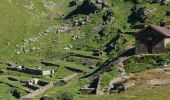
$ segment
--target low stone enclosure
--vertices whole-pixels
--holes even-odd
[[[97,92],[97,90],[99,82],[99,78],[98,78],[94,80],[93,81],[93,82],[87,85],[83,86],[80,90],[81,93],[84,94],[96,94]]]
[[[125,89],[125,84],[124,83],[128,80],[124,78],[117,78],[115,79],[110,82],[108,90],[109,94],[112,93],[119,93],[125,91],[126,87]]]
[[[38,87],[41,86],[45,86],[49,84],[49,83],[35,78],[33,79],[32,79],[26,82],[25,86],[33,90],[36,90],[40,88],[41,87]],[[39,86],[36,86],[34,85],[38,85],[40,85]]]
[[[31,93],[29,93],[29,94],[22,97],[21,96],[21,100],[34,100],[34,97],[44,92],[48,89],[53,87],[53,83],[50,83],[46,85],[45,86],[38,89]]]
[[[54,83],[52,82],[49,83],[38,79],[33,79],[27,82],[27,85],[32,86],[35,84],[41,85],[43,87],[40,87],[34,91],[22,97],[21,96],[21,100],[34,100],[34,97],[41,94],[46,91],[46,90],[51,88],[55,86],[62,86],[68,83],[68,81],[69,81],[78,75],[78,73],[74,73],[62,79],[57,82]]]
[[[76,69],[78,68],[68,67],[66,66],[65,68],[74,72],[78,73],[82,73],[83,71],[84,70]]]
[[[29,74],[40,75],[49,75],[54,73],[54,70],[47,70],[37,69],[27,68],[23,66],[18,66],[14,63],[7,63],[8,67],[7,66],[7,70],[17,71]]]

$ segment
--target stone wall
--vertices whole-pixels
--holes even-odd
[[[40,75],[47,75],[55,73],[54,72],[54,70],[46,70],[36,69],[26,68],[23,66],[15,66],[13,67],[7,67],[7,70],[10,70],[17,71],[29,74]]]
[[[96,95],[100,95],[105,94],[102,92],[104,91],[100,89],[102,89],[101,86],[101,78],[99,77],[97,86],[96,91]]]
[[[87,88],[89,87],[80,89],[81,93],[84,94],[90,94],[94,93],[95,89],[96,88]]]
[[[49,83],[49,84],[36,90],[33,92],[26,95],[22,97],[21,96],[21,100],[34,100],[34,97],[41,94],[47,90],[48,89],[53,87],[53,83]]]
[[[78,73],[75,73],[71,74],[62,79],[61,79],[53,84],[55,85],[53,86],[62,86],[66,84],[67,84],[68,80],[69,81],[78,75]]]

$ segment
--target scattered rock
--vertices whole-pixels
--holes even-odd
[[[75,34],[72,36],[72,40],[75,40],[80,39],[84,37],[84,34]]]
[[[110,22],[110,20],[111,22],[113,18],[114,20],[113,15],[114,15],[112,11],[108,10],[107,10],[103,16],[103,21],[106,23]]]
[[[66,50],[70,50],[74,47],[70,44],[68,45],[62,49]]]
[[[15,51],[17,55],[20,55],[22,53],[27,53],[33,50],[34,49],[35,50],[34,48],[29,48],[30,45],[39,41],[39,39],[43,38],[44,37],[49,33],[53,31],[55,28],[55,26],[50,26],[52,27],[48,27],[44,32],[37,33],[37,35],[33,37],[27,38],[29,39],[24,39],[21,44],[22,45],[16,45],[16,48],[19,50],[14,50],[14,53]],[[35,47],[37,51],[38,50],[40,50],[36,47]]]
[[[90,22],[90,20],[89,16],[84,17],[77,20],[75,20],[73,25],[76,26],[78,26],[86,24],[88,22]]]
[[[34,5],[32,1],[29,1],[27,6],[26,4],[24,7],[29,10],[34,10],[35,6],[34,8]]]
[[[56,6],[55,2],[48,0],[42,0],[42,2],[44,6],[45,7],[49,9],[54,7],[55,6]]]
[[[67,32],[71,31],[71,26],[67,24],[63,25],[58,31],[60,33]]]

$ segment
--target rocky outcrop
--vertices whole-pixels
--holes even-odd
[[[135,6],[131,9],[132,13],[129,17],[129,22],[133,23],[131,24],[136,24],[138,22],[143,23],[152,18],[152,17],[151,13],[154,13],[157,9],[156,8],[150,9],[149,9],[145,7],[138,8]]]
[[[95,13],[100,11],[104,9],[109,7],[109,4],[105,2],[107,1],[102,0],[84,0],[82,4],[81,5],[76,7],[75,10],[74,10],[71,12],[66,16],[65,15],[65,19],[69,19],[70,18],[74,15],[81,14],[89,15],[91,13]]]

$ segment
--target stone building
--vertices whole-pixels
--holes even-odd
[[[135,46],[135,50],[136,54],[152,54],[163,53],[167,52],[166,46],[169,42],[170,44],[170,30],[166,28],[158,26],[155,26],[149,25],[147,26],[143,29],[140,31],[136,33],[135,34],[136,41]]]

